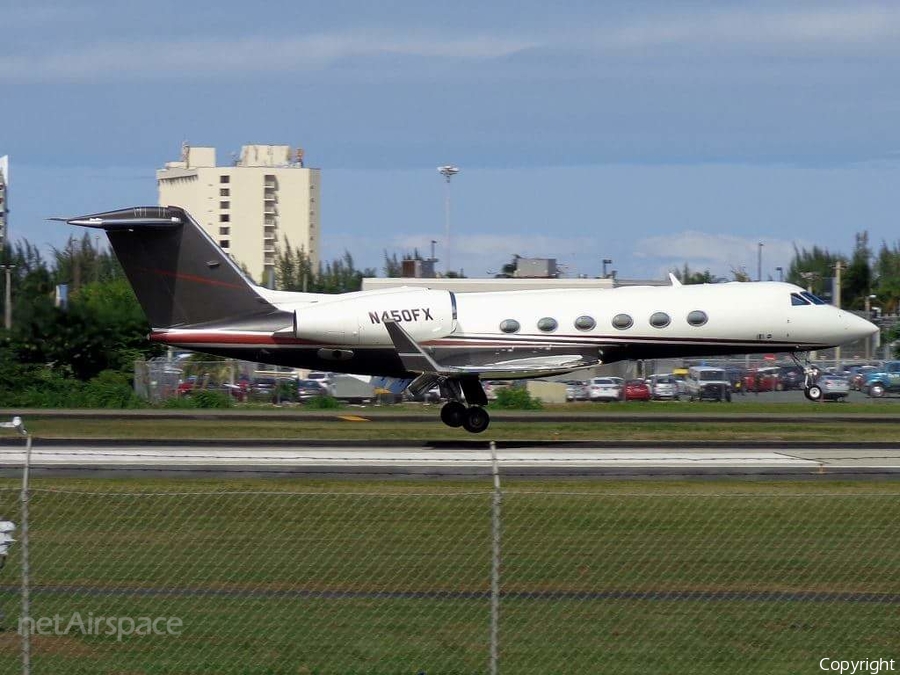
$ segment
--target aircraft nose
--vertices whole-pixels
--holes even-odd
[[[879,329],[876,325],[865,319],[849,312],[842,312],[844,320],[843,322],[848,342],[869,337],[877,333]]]

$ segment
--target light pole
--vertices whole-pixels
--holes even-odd
[[[779,266],[775,268],[779,275],[779,281],[782,282],[784,281],[784,276],[783,267]]]
[[[602,278],[607,278],[607,265],[612,264],[613,260],[611,259],[603,259],[602,262]]]
[[[875,294],[868,294],[865,299],[865,319],[871,321],[871,300],[878,298]],[[871,357],[871,348],[873,339],[873,335],[866,338],[865,347],[865,358],[868,363]]]
[[[757,281],[761,281],[762,259],[763,242],[758,242],[758,268]]]
[[[445,201],[445,216],[446,248],[445,255],[446,261],[446,272],[450,272],[451,256],[451,195],[450,188],[451,178],[461,170],[457,167],[452,165],[445,165],[437,168],[437,170],[445,179],[446,184]]]
[[[7,331],[11,330],[12,324],[12,310],[11,287],[11,271],[15,269],[15,265],[5,264],[7,265],[0,265],[0,269],[5,270],[5,280],[6,284],[5,289],[4,326]]]

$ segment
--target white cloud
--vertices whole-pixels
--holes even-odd
[[[758,263],[759,245],[762,241],[763,278],[778,278],[775,269],[780,266],[786,271],[794,254],[794,241],[769,238],[752,239],[728,234],[712,234],[690,230],[674,234],[644,238],[637,241],[633,254],[635,258],[658,264],[657,269],[661,273],[682,267],[686,262],[693,270],[702,271],[708,269],[716,275],[729,277],[732,270],[744,270],[755,279]],[[797,241],[799,248],[810,247],[810,243]]]
[[[862,44],[869,45],[873,42],[891,42],[900,36],[900,9],[868,6],[838,7],[819,7],[803,11],[781,10],[753,11],[749,10],[723,11],[657,17],[619,25],[598,34],[597,46],[602,48],[635,49],[670,46],[693,46],[714,43],[728,46],[785,44],[790,45],[817,43],[831,47],[850,44]]]
[[[489,59],[506,56],[534,46],[531,42],[488,35],[431,38],[393,35],[376,36],[356,34],[322,34],[280,39],[256,37],[237,39],[177,40],[152,42],[130,41],[115,41],[94,43],[55,53],[42,50],[41,54],[22,54],[0,57],[0,81],[71,80],[94,80],[112,77],[160,77],[307,70],[321,69],[341,59],[385,55],[455,59]]]

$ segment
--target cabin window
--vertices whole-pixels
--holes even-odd
[[[649,321],[651,325],[656,328],[665,328],[671,323],[671,319],[669,315],[664,312],[656,312],[652,314]]]
[[[558,322],[553,318],[549,317],[545,317],[540,319],[537,323],[538,329],[544,332],[551,332],[556,330],[558,326]]]
[[[706,324],[708,320],[708,316],[704,311],[700,310],[695,310],[690,312],[687,316],[687,321],[691,326],[698,327],[702,326]]]
[[[582,315],[577,318],[574,322],[574,326],[579,330],[585,331],[592,330],[596,326],[596,322],[593,317],[586,315]]]
[[[623,330],[629,328],[633,325],[633,320],[631,316],[623,313],[615,316],[612,320],[612,324],[616,329]]]
[[[809,292],[802,292],[801,294],[803,298],[804,298],[816,305],[823,305],[827,304],[825,301]]]
[[[797,293],[791,293],[791,302],[792,306],[802,306],[809,305],[811,301],[809,301]]]
[[[501,322],[499,327],[502,332],[509,333],[515,333],[519,331],[520,327],[519,322],[513,319],[508,319]]]

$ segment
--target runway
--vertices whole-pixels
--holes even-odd
[[[58,442],[43,445],[37,440],[32,450],[31,465],[39,474],[53,473],[156,472],[179,474],[239,473],[274,474],[441,475],[476,476],[489,474],[492,467],[491,453],[487,443],[454,444],[385,444],[320,442],[315,445],[218,441],[195,443]],[[872,474],[900,474],[900,448],[886,444],[751,444],[711,447],[707,444],[609,444],[499,443],[496,452],[498,467],[507,475],[546,475],[689,474],[790,473],[799,475]],[[21,470],[26,458],[23,445],[0,447],[0,471],[8,476]]]

